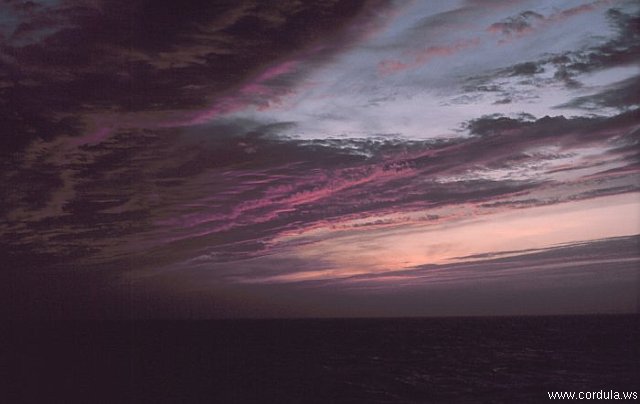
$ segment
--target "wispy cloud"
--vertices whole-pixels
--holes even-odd
[[[91,1],[70,6],[68,2],[7,3],[0,24],[0,116],[4,197],[0,199],[2,256],[12,282],[63,298],[38,277],[86,271],[73,296],[87,298],[82,286],[106,288],[100,299],[111,300],[127,286],[172,297],[206,285],[229,302],[272,288],[295,295],[297,288],[342,292],[393,290],[479,282],[524,281],[535,276],[590,280],[596,265],[610,265],[625,280],[638,252],[622,253],[623,241],[593,241],[610,237],[630,237],[640,231],[629,217],[640,190],[638,154],[638,6],[632,2],[485,2],[437,3],[411,2],[282,2],[272,6],[249,0],[227,4],[113,4]],[[563,264],[563,258],[580,256],[593,246],[610,253]]]

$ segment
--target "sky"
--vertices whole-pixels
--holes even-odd
[[[640,4],[630,0],[563,1],[525,0],[398,1],[367,0],[199,1],[4,0],[0,5],[0,171],[3,186],[0,201],[0,304],[9,318],[187,318],[529,315],[637,312],[640,302]]]

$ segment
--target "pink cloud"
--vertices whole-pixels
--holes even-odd
[[[293,72],[299,67],[300,63],[299,61],[291,60],[276,65],[269,68],[264,71],[255,81],[261,83]]]
[[[570,8],[552,13],[547,16],[543,16],[529,11],[529,15],[523,14],[516,18],[509,19],[505,21],[492,24],[487,28],[487,32],[494,34],[502,34],[505,38],[499,40],[498,43],[503,44],[508,43],[515,39],[527,36],[541,29],[548,28],[550,25],[562,22],[579,15],[595,11],[603,6],[614,3],[614,0],[598,0],[591,3]]]
[[[478,46],[481,41],[477,38],[462,40],[450,45],[442,46],[432,46],[410,53],[405,60],[383,60],[378,65],[378,73],[383,76],[392,74],[409,69],[417,68],[426,64],[436,58],[451,56],[464,50]]]
[[[363,41],[367,40],[385,30],[400,15],[408,8],[408,4],[400,8],[372,7],[367,11],[353,24],[348,33],[344,38],[337,40],[338,44],[318,44],[305,51],[298,53],[294,59],[277,64],[266,69],[255,78],[236,90],[234,94],[224,97],[214,104],[211,109],[200,113],[183,124],[185,125],[200,124],[220,116],[232,113],[250,107],[254,107],[261,112],[281,105],[284,98],[294,93],[293,89],[277,84],[277,80],[283,77],[299,71],[302,66],[302,61],[322,52],[344,51]]]
[[[103,126],[94,131],[88,133],[83,136],[77,138],[73,138],[68,144],[73,147],[84,145],[94,145],[98,144],[107,139],[112,132],[113,132],[113,128],[107,126]]]
[[[266,69],[255,78],[233,91],[233,93],[222,97],[217,100],[210,109],[200,112],[193,117],[183,122],[175,122],[167,126],[185,126],[201,124],[221,116],[236,112],[253,106],[262,109],[268,108],[270,104],[277,103],[283,96],[293,93],[288,87],[273,82],[278,79],[296,72],[301,67],[301,62],[297,60],[289,60],[270,67]]]
[[[180,217],[157,220],[156,224],[170,228],[177,226],[184,229],[201,228],[197,231],[189,230],[182,235],[172,236],[167,242],[206,235],[230,230],[241,227],[263,223],[271,221],[287,213],[298,211],[303,205],[316,204],[325,199],[332,198],[348,199],[356,197],[349,191],[360,192],[363,185],[368,184],[374,184],[379,185],[391,181],[416,175],[416,171],[409,168],[390,167],[388,161],[386,165],[371,165],[362,167],[327,171],[318,171],[297,179],[291,179],[287,184],[270,186],[265,189],[261,197],[239,203],[227,212],[216,212],[184,215]],[[331,221],[321,220],[324,226],[340,226],[339,222],[361,218],[361,216],[348,215]],[[261,182],[268,183],[280,179],[275,177]],[[317,225],[316,221],[307,224],[313,226]],[[310,230],[306,224],[305,229]]]
[[[557,12],[553,14],[548,17],[549,20],[561,21],[581,14],[591,12],[602,6],[613,3],[613,1],[609,0],[599,0],[591,3],[578,6]]]

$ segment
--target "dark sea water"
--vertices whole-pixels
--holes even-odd
[[[640,391],[640,315],[617,316],[501,317],[493,318],[242,320],[192,321],[83,322],[61,322],[53,324],[9,324],[9,333],[3,332],[2,353],[5,358],[1,376],[5,386],[0,402],[85,403],[472,403],[549,402],[547,391]]]

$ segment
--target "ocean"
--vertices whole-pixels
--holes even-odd
[[[7,383],[1,402],[14,403],[314,403],[536,403],[549,401],[548,391],[640,391],[640,315],[591,315],[580,316],[460,318],[339,319],[132,321],[66,321],[51,323],[11,323],[2,338],[2,354],[7,360],[0,376]]]

